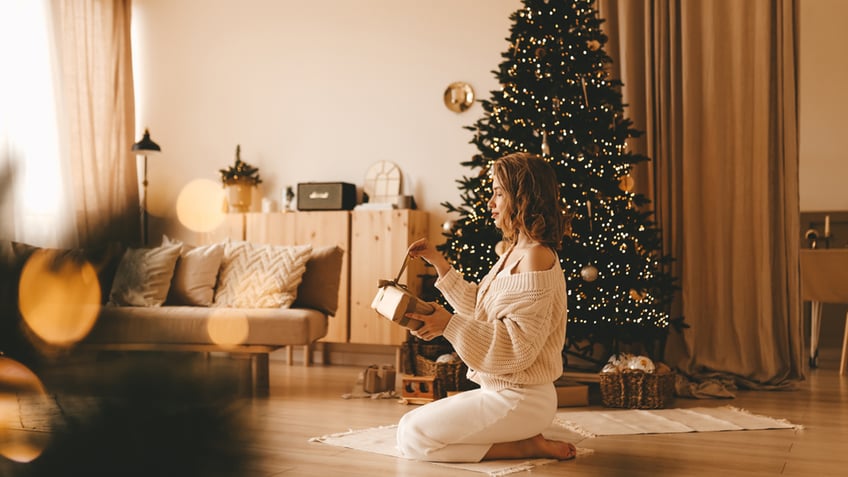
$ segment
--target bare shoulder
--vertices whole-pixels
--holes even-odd
[[[557,254],[550,248],[541,244],[537,244],[527,248],[525,252],[524,256],[518,265],[518,272],[541,271],[545,271],[551,269],[557,260]]]

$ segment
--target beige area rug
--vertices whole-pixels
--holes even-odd
[[[745,410],[730,406],[721,407],[701,407],[685,409],[637,410],[614,410],[563,412],[557,413],[553,426],[561,426],[578,433],[588,438],[592,437],[617,435],[682,433],[728,431],[781,429],[797,429],[801,427],[784,420],[753,414]]]
[[[550,428],[543,433],[545,437],[579,444],[587,439],[615,435],[657,434],[780,429],[797,429],[802,427],[784,420],[753,414],[745,410],[729,406],[682,409],[568,411],[558,412]],[[396,425],[385,426],[344,432],[310,439],[311,441],[399,458],[402,458],[396,448]],[[491,461],[463,464],[435,464],[437,465],[474,471],[494,476],[502,476],[557,461],[550,459],[533,459],[524,461],[516,460]],[[578,446],[578,458],[591,454],[592,450]]]
[[[358,430],[354,430],[313,438],[309,441],[322,443],[399,458],[403,458],[399,453],[396,447],[396,425],[392,425]],[[436,465],[480,472],[493,476],[502,476],[517,472],[528,470],[534,467],[557,461],[553,459],[531,459],[527,460],[509,460],[487,461],[476,463],[433,463]],[[560,426],[552,427],[549,432],[544,433],[546,437],[571,442],[576,444],[586,439],[583,435]],[[578,447],[578,457],[582,450]],[[588,452],[584,448],[582,452]]]

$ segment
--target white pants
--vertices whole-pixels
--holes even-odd
[[[480,462],[494,443],[512,442],[535,436],[547,428],[553,420],[557,409],[556,391],[552,382],[547,384],[504,389],[498,391],[479,389],[467,391],[426,404],[409,412],[400,419],[397,431],[397,442],[400,453],[405,457],[420,460],[444,462]]]

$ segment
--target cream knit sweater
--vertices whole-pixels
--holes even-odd
[[[469,367],[468,378],[487,389],[495,389],[552,382],[561,376],[563,370],[561,353],[564,345],[567,313],[565,279],[558,261],[550,270],[544,271],[497,275],[498,264],[481,280],[480,285],[465,281],[459,272],[452,268],[436,281],[436,285],[456,312],[444,331],[444,335],[451,343],[459,356]]]

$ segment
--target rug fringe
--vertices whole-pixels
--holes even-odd
[[[527,462],[523,462],[518,464],[498,470],[499,471],[488,472],[489,477],[502,477],[513,473],[527,471],[533,469],[535,466],[531,463]]]
[[[796,424],[784,418],[773,418],[768,416],[751,413],[748,409],[740,408],[734,406],[728,405],[726,407],[732,410],[745,414],[752,416],[767,417],[783,424],[790,426],[796,430],[803,430],[805,426]]]
[[[307,442],[322,442],[327,439],[332,438],[343,437],[352,434],[371,430],[375,430],[393,428],[397,427],[397,424],[393,424],[391,425],[375,426],[375,427],[359,429],[349,429],[349,430],[331,434],[327,434],[322,436],[309,438]]]
[[[592,433],[585,429],[581,427],[572,421],[567,420],[557,417],[554,420],[554,424],[561,426],[570,431],[577,433],[586,438],[593,438],[598,436]]]

